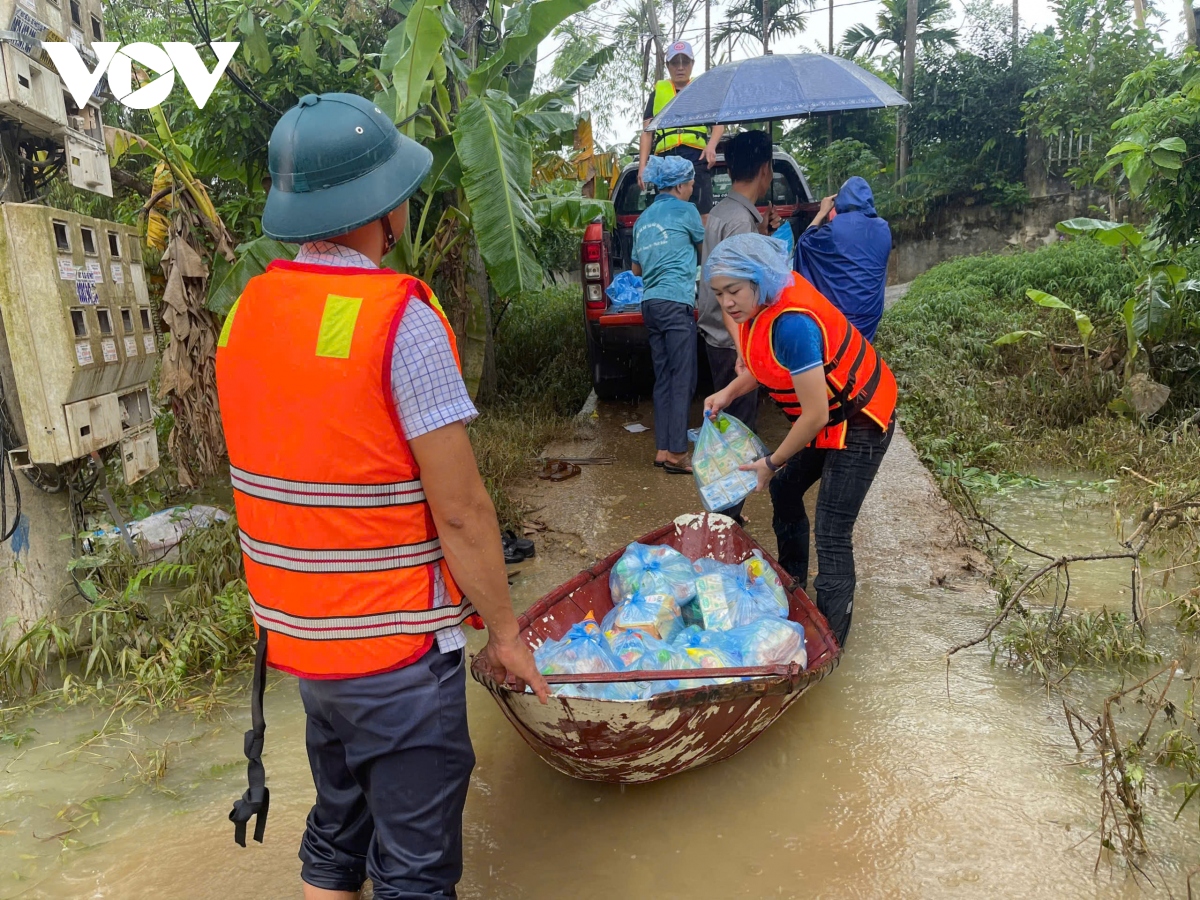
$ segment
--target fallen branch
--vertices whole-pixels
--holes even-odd
[[[975,638],[957,645],[946,652],[947,664],[951,655],[986,641],[1000,624],[1004,621],[1020,599],[1036,582],[1049,573],[1075,562],[1080,562],[1136,558],[1135,552],[1131,550],[1121,552],[1084,554],[1063,556],[1052,560],[1043,566],[1025,580],[1009,599],[1000,612],[987,627],[983,633]]]

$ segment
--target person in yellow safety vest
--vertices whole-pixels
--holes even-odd
[[[249,282],[227,316],[216,350],[216,375],[248,588],[258,641],[251,700],[252,729],[245,735],[249,788],[230,813],[237,842],[245,846],[247,823],[255,818],[254,840],[262,841],[270,801],[261,757],[265,724],[262,705],[266,665],[297,676],[306,717],[305,738],[316,794],[300,846],[304,900],[353,900],[370,877],[376,898],[453,897],[462,873],[462,815],[475,759],[467,727],[464,621],[487,625],[488,641],[481,651],[495,675],[529,685],[544,703],[549,693],[512,610],[495,510],[479,473],[466,426],[477,414],[461,376],[454,334],[428,284],[382,267],[382,259],[407,228],[408,202],[432,168],[431,152],[400,134],[387,114],[366,98],[344,93],[306,95],[278,121],[268,145],[271,185],[261,223],[265,235],[300,247],[294,260],[278,260]]]
[[[695,169],[695,182],[691,201],[702,215],[707,215],[713,205],[710,167],[716,165],[716,148],[724,133],[724,126],[719,125],[712,129],[711,137],[705,128],[700,126],[657,132],[644,131],[640,136],[638,182],[642,190],[646,189],[643,174],[651,153],[662,156],[676,155],[691,161]],[[694,62],[694,54],[691,44],[685,41],[676,41],[667,49],[667,66],[671,78],[657,82],[645,110],[643,128],[648,128],[652,119],[682,90],[690,83]]]

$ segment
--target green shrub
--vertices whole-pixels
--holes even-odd
[[[552,287],[514,299],[502,312],[495,336],[496,363],[498,379],[497,397],[491,405],[507,407],[535,407],[564,416],[572,416],[578,411],[591,389],[586,357],[581,290],[579,284]]]

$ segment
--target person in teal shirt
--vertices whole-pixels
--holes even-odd
[[[642,177],[646,183],[655,185],[659,191],[655,200],[638,218],[633,230],[632,271],[643,278],[643,317],[646,325],[655,375],[653,399],[657,453],[654,464],[672,474],[690,474],[692,470],[687,459],[687,423],[690,404],[697,383],[697,328],[694,314],[699,246],[706,235],[699,211],[689,201],[695,183],[693,163],[680,156],[654,157],[649,160]]]

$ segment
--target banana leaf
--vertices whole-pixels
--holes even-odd
[[[510,9],[505,22],[505,36],[499,50],[475,70],[468,79],[468,87],[473,94],[480,96],[500,77],[508,65],[523,63],[536,52],[538,45],[554,31],[561,23],[574,14],[586,10],[596,0],[540,0],[530,3],[526,2],[520,3]]]
[[[459,111],[454,132],[454,141],[462,171],[462,185],[469,203],[472,226],[493,287],[500,296],[506,297],[542,287],[543,274],[532,247],[538,228],[528,194],[532,176],[532,151],[529,143],[516,134],[513,109],[505,95],[489,91],[484,97],[469,97]]]
[[[254,240],[238,245],[235,251],[238,259],[232,264],[228,263],[221,254],[214,254],[212,276],[209,281],[209,291],[206,303],[206,308],[222,317],[226,315],[251,278],[263,273],[269,264],[276,259],[293,259],[298,249],[296,245],[282,243],[264,235]]]
[[[395,51],[394,33],[403,29],[397,60],[392,69],[392,85],[396,95],[395,121],[403,121],[419,108],[430,73],[441,54],[442,46],[448,35],[442,20],[440,8],[444,0],[416,0],[403,24],[394,28],[385,47],[385,58]],[[411,137],[415,129],[411,122],[406,128]]]
[[[539,225],[544,228],[582,229],[598,217],[602,217],[608,227],[612,227],[615,222],[615,210],[612,203],[608,201],[574,196],[563,197],[551,196],[535,198],[533,202],[534,214]]]

